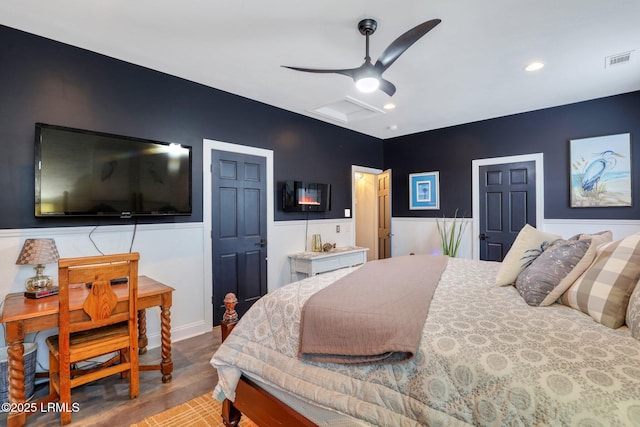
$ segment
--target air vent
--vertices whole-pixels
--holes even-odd
[[[366,119],[377,116],[384,113],[384,111],[350,97],[346,97],[345,99],[329,104],[324,105],[316,108],[311,111],[322,116],[345,123]]]
[[[607,56],[605,59],[605,68],[606,68],[627,63],[630,61],[632,52],[625,52],[627,53],[623,53],[615,55]]]

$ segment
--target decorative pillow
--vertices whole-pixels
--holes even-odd
[[[561,238],[561,236],[540,231],[528,224],[526,224],[520,231],[513,244],[507,253],[503,261],[496,277],[495,285],[500,286],[510,285],[514,283],[521,271],[525,268],[536,258],[540,255],[549,244],[556,240]]]
[[[597,233],[589,234],[578,234],[569,238],[568,240],[591,240],[592,244],[596,247],[602,244],[612,242],[613,238],[612,232],[610,230],[606,230]]]
[[[595,256],[595,246],[588,240],[574,240],[570,241],[556,240],[536,259],[520,273],[516,281],[516,287],[521,295],[530,306],[547,306],[555,302],[575,281],[591,264]]]
[[[631,295],[628,306],[626,316],[626,323],[632,336],[635,338],[640,340],[640,286],[636,285]]]
[[[598,246],[596,257],[592,264],[562,296],[562,303],[587,313],[595,320],[604,325],[614,329],[619,327],[624,323],[630,296],[640,276],[640,233],[636,233],[621,240]]]

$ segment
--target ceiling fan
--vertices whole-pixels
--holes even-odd
[[[366,52],[365,61],[359,68],[343,69],[316,69],[286,66],[283,67],[299,71],[315,73],[334,73],[344,75],[352,78],[355,82],[358,89],[363,92],[368,93],[379,89],[391,96],[396,92],[396,88],[394,84],[382,78],[382,73],[388,69],[398,58],[402,54],[412,45],[441,22],[441,19],[433,19],[422,23],[407,31],[390,44],[380,56],[374,65],[371,61],[369,53],[369,36],[373,34],[377,28],[377,22],[373,19],[368,18],[360,21],[358,25],[359,32],[366,37]]]

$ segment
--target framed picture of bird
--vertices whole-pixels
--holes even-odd
[[[431,209],[435,210],[439,209],[439,172],[428,172],[409,174],[409,197],[410,204],[409,208],[412,210],[423,209]]]
[[[632,205],[631,176],[631,142],[629,133],[570,140],[570,199],[571,207],[579,208],[586,207],[627,207]]]

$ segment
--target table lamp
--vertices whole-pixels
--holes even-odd
[[[39,238],[37,239],[26,239],[16,262],[17,265],[34,265],[36,275],[28,279],[25,284],[27,291],[32,292],[47,289],[53,288],[53,281],[51,277],[43,274],[45,268],[44,264],[55,263],[59,260],[59,254],[54,239],[48,238]]]

